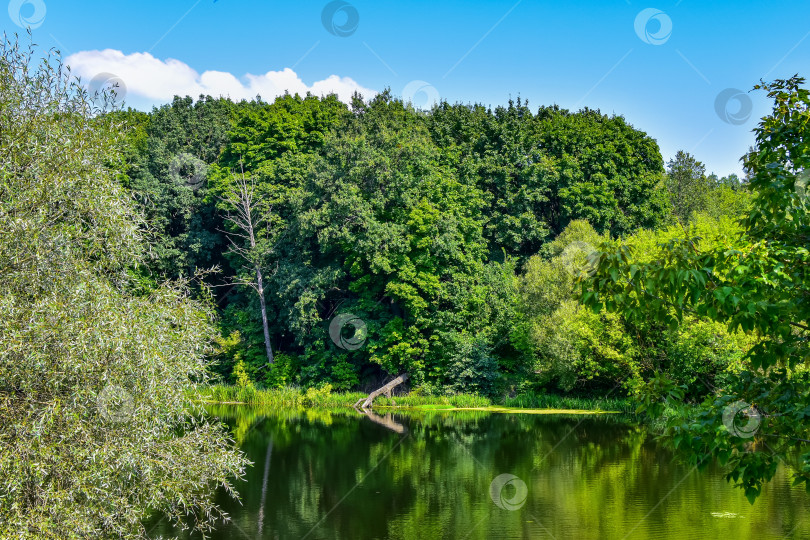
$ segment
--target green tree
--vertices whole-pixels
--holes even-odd
[[[762,338],[747,354],[743,368],[706,399],[696,417],[673,423],[669,432],[676,447],[685,449],[693,462],[704,466],[711,455],[730,468],[728,478],[742,487],[752,502],[760,492],[762,484],[772,477],[780,458],[790,462],[797,453],[805,452],[793,470],[797,482],[805,482],[810,493],[810,453],[806,452],[810,434],[810,391],[806,369],[810,358],[810,253],[807,248],[810,217],[807,198],[800,186],[810,161],[810,94],[799,77],[756,86],[767,91],[775,106],[756,128],[756,148],[745,156],[745,167],[751,174],[749,185],[753,195],[750,210],[742,221],[743,232],[719,245],[705,245],[693,234],[671,240],[652,261],[638,261],[628,246],[600,255],[597,274],[583,285],[583,301],[597,309],[604,307],[634,319],[653,319],[674,328],[690,313],[726,324],[732,330],[741,329]],[[644,409],[659,413],[661,396],[680,398],[684,390],[662,376],[649,383]],[[741,430],[738,424],[742,418],[747,429]]]
[[[195,103],[190,97],[177,97],[169,104],[156,108],[148,115],[133,110],[113,114],[132,127],[128,132],[128,144],[125,151],[126,161],[124,183],[132,192],[139,211],[145,216],[152,245],[147,263],[149,270],[158,277],[175,278],[193,275],[198,268],[207,268],[223,263],[222,256],[226,242],[219,230],[223,228],[218,216],[214,210],[215,202],[208,194],[208,168],[218,160],[229,138],[230,119],[236,106],[228,100],[201,96]]]
[[[705,166],[690,154],[683,151],[678,151],[675,158],[669,161],[666,179],[666,186],[670,194],[674,215],[683,224],[687,223],[691,218],[694,212],[700,211],[706,208],[709,189],[709,181],[705,175]]]
[[[235,183],[238,177],[229,171],[242,171],[254,188],[258,206],[264,209],[260,216],[268,218],[266,225],[258,230],[257,247],[251,250],[251,260],[261,268],[271,270],[262,275],[266,294],[258,295],[240,288],[219,287],[219,299],[222,306],[222,328],[225,333],[239,331],[242,337],[242,356],[249,372],[261,377],[258,370],[267,363],[267,339],[264,335],[264,321],[260,315],[266,312],[270,339],[277,351],[300,353],[317,338],[306,334],[310,320],[297,327],[300,306],[313,299],[310,289],[321,265],[309,263],[310,247],[294,226],[307,210],[304,201],[307,195],[304,185],[316,157],[321,154],[325,138],[350,115],[348,107],[333,95],[320,98],[313,96],[283,95],[270,104],[257,100],[238,104],[233,110],[229,139],[209,177],[208,203],[218,206],[214,223],[225,221],[227,212],[235,207],[221,202],[239,189]],[[231,253],[222,257],[225,282],[244,281],[244,258]],[[276,380],[275,367],[263,372],[265,380],[270,383]],[[344,388],[345,384],[332,380],[336,387]],[[288,363],[287,367],[298,366],[297,362]],[[297,379],[301,373],[295,373],[290,375]],[[313,377],[327,376],[318,372]],[[272,213],[265,212],[272,207]]]
[[[447,163],[451,164],[462,181],[477,185],[484,195],[485,234],[492,258],[499,257],[502,251],[519,258],[520,264],[539,251],[549,235],[558,235],[572,220],[587,219],[599,233],[627,234],[639,227],[653,227],[665,222],[668,204],[666,193],[659,189],[663,173],[663,160],[655,140],[630,126],[621,116],[610,117],[588,108],[574,113],[557,107],[540,107],[534,114],[525,102],[519,101],[491,110],[480,105],[440,104],[427,119],[431,134]]]
[[[628,318],[623,313],[603,310],[596,312],[586,309],[577,298],[577,277],[587,277],[594,268],[587,255],[597,256],[596,247],[610,246],[613,242],[601,236],[585,221],[574,221],[552,242],[545,245],[540,254],[529,259],[521,280],[522,311],[528,326],[527,333],[533,346],[534,370],[538,377],[535,383],[581,393],[602,394],[606,392],[635,395],[638,388],[657,374],[665,374],[684,387],[689,399],[701,399],[740,369],[743,355],[758,341],[742,332],[729,332],[723,324],[686,313],[682,327],[672,329],[654,320]],[[657,231],[643,229],[623,239],[623,244],[632,250],[635,262],[656,261],[662,245],[683,234],[682,226],[674,225]],[[693,234],[700,237],[703,247],[720,245],[728,235],[739,234],[741,227],[728,218],[714,220],[699,214],[689,226]]]
[[[206,531],[222,515],[211,499],[216,487],[234,491],[229,478],[242,476],[246,463],[220,425],[209,423],[184,393],[207,378],[205,355],[212,335],[210,307],[190,299],[186,283],[176,282],[145,289],[132,276],[131,268],[143,260],[147,248],[140,230],[143,221],[115,176],[124,164],[121,155],[123,123],[93,106],[87,94],[55,58],[46,58],[35,66],[32,51],[21,51],[17,43],[4,41],[0,68],[0,277],[3,283],[0,316],[0,536],[20,538],[144,538],[143,518],[159,512],[176,521],[190,521],[193,527]]]
[[[578,277],[591,271],[589,259],[607,239],[596,232],[587,221],[578,220],[572,222],[554,241],[545,245],[542,254],[528,259],[521,281],[522,311],[529,324],[528,330],[534,353],[533,371],[537,374],[537,382],[545,386],[556,387],[565,391],[609,391],[619,383],[638,378],[640,369],[637,358],[639,345],[627,331],[620,316],[609,312],[594,313],[582,307],[575,297],[575,288]]]

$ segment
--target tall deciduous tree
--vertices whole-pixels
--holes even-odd
[[[32,55],[4,39],[0,61],[0,276],[3,286],[0,304],[0,536],[7,538],[143,538],[146,534],[141,520],[157,511],[177,521],[190,519],[197,529],[208,530],[222,514],[211,498],[216,487],[232,491],[230,477],[241,476],[246,463],[219,425],[207,422],[185,393],[207,377],[206,352],[214,334],[208,305],[191,300],[185,283],[173,283],[146,289],[132,279],[132,267],[142,261],[147,247],[140,232],[143,218],[134,211],[129,195],[115,179],[122,163],[120,154],[124,124],[93,106],[86,92],[53,57],[34,65]]]
[[[655,260],[641,262],[627,246],[601,256],[596,276],[584,284],[583,300],[597,309],[603,306],[635,319],[653,319],[677,328],[687,312],[727,324],[731,330],[741,329],[762,338],[749,352],[743,369],[706,400],[698,417],[674,423],[670,431],[675,446],[689,451],[690,460],[704,466],[711,455],[731,468],[728,477],[742,487],[752,502],[761,491],[762,484],[774,475],[779,459],[789,460],[804,452],[794,471],[796,482],[805,482],[810,493],[810,422],[810,396],[807,367],[810,355],[810,204],[801,186],[810,165],[810,92],[801,86],[805,80],[796,77],[758,86],[774,100],[774,110],[756,127],[756,148],[744,157],[753,196],[749,213],[742,221],[743,233],[708,248],[694,235],[676,239],[663,246]],[[648,385],[645,408],[659,413],[661,395],[681,399],[684,390],[661,376]]]

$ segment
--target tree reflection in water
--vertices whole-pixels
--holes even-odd
[[[692,472],[630,419],[609,415],[596,416],[496,414],[481,411],[425,412],[402,414],[363,413],[349,409],[334,411],[269,411],[237,406],[218,406],[209,410],[224,420],[251,461],[266,465],[252,467],[239,489],[244,504],[234,503],[223,494],[217,498],[236,523],[222,525],[213,538],[241,538],[243,532],[254,538],[392,538],[544,538],[551,534],[558,540],[616,538],[661,539],[704,538],[722,535],[735,540],[810,537],[810,502],[803,489],[791,488],[783,467],[753,507],[741,491],[726,483],[721,470],[711,464],[706,471]],[[515,475],[528,485],[526,503],[514,512],[497,507],[490,497],[490,483],[503,472]]]

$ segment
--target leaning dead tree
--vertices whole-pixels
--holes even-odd
[[[353,405],[356,409],[359,404],[363,410],[367,409],[371,407],[374,399],[383,394],[390,398],[392,390],[396,387],[408,380],[409,376],[405,373],[400,375],[390,382],[369,394],[366,398],[361,398]]]
[[[234,277],[234,283],[250,287],[257,293],[259,300],[268,364],[273,364],[274,358],[270,338],[265,296],[262,264],[267,254],[271,209],[263,199],[257,196],[254,181],[246,179],[243,171],[229,187],[221,199],[227,206],[225,213],[225,221],[233,226],[231,231],[224,231],[230,242],[229,251],[239,257],[244,263],[245,272]]]

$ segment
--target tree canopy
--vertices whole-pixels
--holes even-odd
[[[665,223],[669,215],[661,155],[654,140],[618,118],[587,109],[574,113],[555,107],[542,107],[533,113],[522,100],[497,109],[443,103],[429,112],[417,111],[386,91],[367,102],[357,95],[350,107],[333,97],[283,96],[271,103],[176,99],[172,104],[154,110],[141,125],[127,182],[147,215],[168,216],[152,222],[161,247],[150,267],[155,275],[178,277],[217,263],[223,274],[216,298],[221,309],[223,338],[232,338],[222,350],[222,375],[229,376],[238,354],[253,377],[268,384],[299,382],[304,385],[328,382],[337,388],[350,388],[386,373],[410,372],[414,385],[493,393],[524,377],[531,346],[517,328],[520,309],[516,275],[526,261],[575,219],[587,219],[599,233],[620,234]],[[279,356],[276,367],[264,368],[259,300],[243,287],[227,286],[240,271],[240,262],[227,254],[223,216],[232,211],[226,197],[241,174],[247,177],[267,206],[267,242],[259,265],[264,276],[270,339]],[[354,350],[343,349],[328,337],[329,322],[341,313],[352,313],[365,323],[364,345]],[[194,190],[171,175],[172,153],[189,153],[206,166],[206,181]],[[227,138],[201,135],[227,131]]]
[[[640,259],[632,246],[624,245],[600,255],[594,277],[583,283],[583,301],[594,308],[620,312],[629,319],[653,320],[675,329],[692,315],[725,324],[731,331],[742,330],[759,339],[745,357],[743,365],[722,386],[708,395],[698,416],[676,421],[669,428],[675,445],[689,450],[692,461],[702,465],[712,454],[730,465],[729,478],[742,486],[751,500],[759,494],[762,483],[772,477],[780,459],[791,459],[792,453],[805,451],[795,472],[796,482],[805,482],[810,493],[810,455],[807,451],[810,407],[810,388],[807,383],[810,291],[810,214],[804,184],[810,162],[810,95],[799,77],[758,85],[774,102],[773,112],[756,127],[756,147],[745,156],[745,168],[752,173],[748,184],[752,194],[749,211],[740,219],[741,231],[723,236],[719,242],[707,242],[693,230],[660,246],[651,260]],[[660,397],[681,400],[684,388],[662,375],[649,382],[644,408],[660,413]]]
[[[151,248],[142,235],[143,220],[118,176],[123,166],[124,125],[119,116],[105,114],[56,59],[48,58],[36,65],[30,51],[20,50],[17,43],[4,41],[0,66],[0,272],[4,289],[0,299],[0,480],[0,536],[40,538],[144,537],[143,519],[155,512],[205,531],[222,515],[211,499],[215,488],[232,489],[232,480],[241,475],[246,463],[219,424],[208,422],[184,393],[208,378],[207,355],[214,332],[211,304],[192,299],[185,280],[145,286],[136,267]]]

